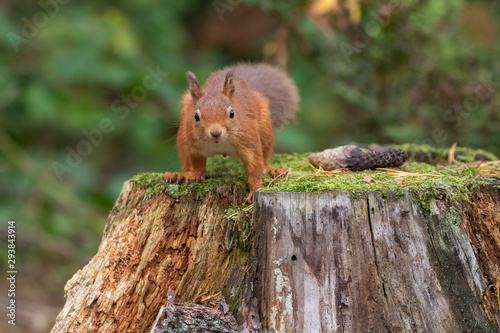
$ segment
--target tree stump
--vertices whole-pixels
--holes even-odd
[[[257,192],[251,220],[247,212],[238,210],[245,197],[239,186],[224,186],[211,189],[202,196],[192,191],[177,198],[166,189],[154,194],[127,181],[108,219],[100,248],[94,258],[68,282],[65,288],[67,300],[51,332],[165,332],[154,324],[163,305],[167,304],[169,286],[175,291],[177,304],[199,303],[214,307],[223,296],[240,326],[233,331],[257,332],[500,332],[500,197],[497,183],[476,189],[469,201],[446,200],[446,192],[429,198],[428,209],[422,208],[411,193],[370,192],[366,195],[337,191],[315,193],[283,192]],[[202,332],[221,332],[212,321],[209,329],[191,330]]]

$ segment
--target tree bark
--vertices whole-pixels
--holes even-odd
[[[169,286],[176,290],[179,302],[195,303],[225,290],[226,298],[230,303],[238,299],[246,268],[246,263],[251,257],[251,248],[233,246],[240,236],[250,232],[250,228],[240,224],[229,225],[229,220],[225,218],[228,207],[240,205],[243,201],[241,188],[226,186],[211,190],[200,199],[195,192],[178,198],[164,192],[146,197],[146,189],[135,187],[129,180],[125,185],[108,219],[98,253],[83,269],[78,271],[65,286],[66,302],[51,332],[145,332],[150,328],[162,305],[167,303]]]
[[[225,186],[210,190],[201,198],[194,192],[176,199],[166,191],[147,196],[146,190],[126,182],[106,225],[102,242],[96,256],[66,284],[67,301],[51,332],[161,332],[160,323],[177,314],[176,321],[192,321],[192,315],[170,305],[159,311],[167,302],[169,286],[174,289],[179,304],[201,303],[213,307],[223,296],[240,325],[238,330],[244,332],[500,332],[500,267],[500,197],[497,185],[485,186],[477,191],[469,202],[456,201],[448,202],[443,192],[428,202],[430,209],[423,209],[409,192],[399,196],[389,192],[386,197],[376,192],[361,197],[348,192],[305,193],[261,192],[256,193],[252,221],[242,212],[230,219],[231,208],[240,206],[244,199],[240,187]],[[213,324],[205,332],[219,332]],[[215,312],[206,310],[205,319]]]
[[[229,333],[236,332],[238,327],[233,315],[229,312],[229,308],[224,299],[220,301],[218,309],[202,306],[195,304],[187,307],[175,305],[175,295],[173,290],[169,288],[167,304],[161,308],[156,320],[150,333],[168,333],[172,332],[181,333],[204,333],[208,332]]]

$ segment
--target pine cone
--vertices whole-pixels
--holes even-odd
[[[384,168],[391,167],[396,167],[400,166],[406,162],[407,156],[403,150],[399,149],[388,149],[390,150],[368,153],[364,153],[353,155],[351,158],[347,159],[347,168],[353,171],[360,171],[368,169]]]
[[[325,170],[331,170],[341,168],[346,168],[353,171],[360,171],[370,169],[389,167],[396,167],[402,165],[406,161],[407,157],[404,151],[400,149],[391,149],[383,151],[368,153],[364,153],[356,146],[352,145],[348,145],[332,149],[328,149],[318,153],[310,154],[309,159],[310,163],[321,167]]]

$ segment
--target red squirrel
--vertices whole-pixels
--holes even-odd
[[[189,83],[189,90],[183,95],[180,127],[177,136],[177,143],[182,169],[181,173],[164,172],[163,180],[170,183],[177,182],[202,182],[206,177],[206,158],[219,154],[228,155],[242,160],[248,180],[250,192],[246,202],[251,202],[255,191],[261,187],[263,173],[268,173],[274,178],[288,171],[284,166],[276,169],[269,166],[269,161],[272,153],[274,142],[273,128],[283,126],[294,120],[299,100],[297,88],[291,79],[280,69],[266,64],[238,64],[213,73],[201,87],[195,75],[191,72],[187,71],[187,79]]]

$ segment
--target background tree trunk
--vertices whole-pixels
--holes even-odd
[[[145,190],[126,182],[107,223],[101,245],[95,257],[66,284],[67,301],[51,332],[145,332],[151,328],[162,305],[167,304],[168,286],[175,290],[177,303],[201,303],[214,306],[223,295],[244,332],[380,332],[500,332],[499,302],[500,274],[500,197],[496,184],[478,189],[469,202],[447,201],[443,192],[428,202],[429,209],[423,209],[409,192],[398,196],[390,192],[385,196],[375,192],[359,197],[347,192],[303,193],[275,192],[257,192],[252,223],[242,211],[234,217],[227,218],[243,200],[241,188],[228,186],[210,190],[201,198],[195,193],[176,198],[165,192],[147,196]]]

